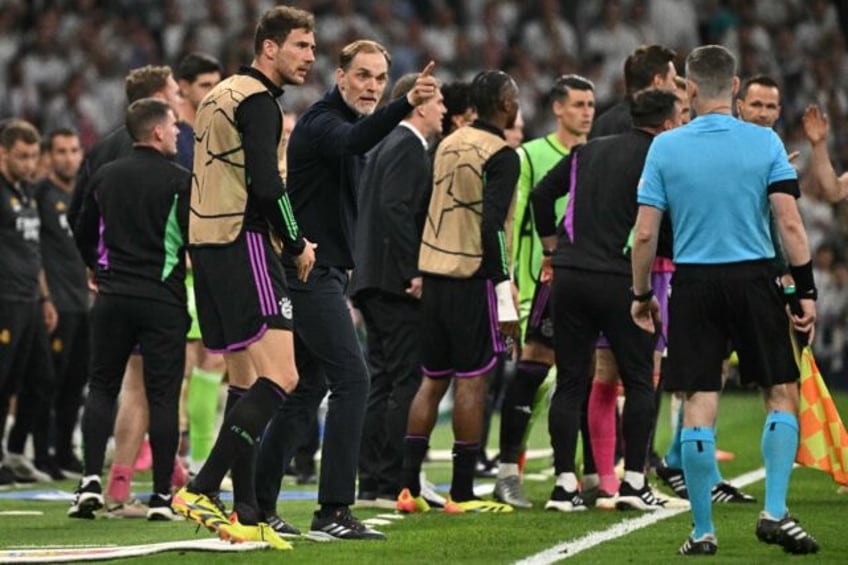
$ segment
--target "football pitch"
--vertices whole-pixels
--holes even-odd
[[[292,563],[454,563],[548,563],[561,559],[577,563],[659,563],[676,558],[676,549],[687,537],[692,523],[688,512],[655,514],[593,510],[572,515],[542,510],[553,483],[549,456],[528,461],[526,491],[535,508],[514,513],[451,516],[435,511],[425,515],[399,517],[374,509],[354,509],[360,519],[377,518],[380,529],[388,535],[387,541],[317,543],[304,539],[294,541],[294,551],[280,552],[261,550],[239,553],[174,551],[124,560],[136,563],[276,563],[282,560]],[[185,522],[157,523],[134,520],[73,520],[66,517],[67,502],[23,499],[21,492],[33,489],[0,492],[0,563],[12,548],[34,549],[49,546],[133,546],[174,541],[206,540],[212,535]],[[761,544],[755,537],[754,528],[764,492],[764,483],[751,474],[762,467],[759,453],[763,416],[761,397],[753,393],[731,393],[721,399],[717,446],[737,454],[734,460],[719,464],[725,479],[741,478],[755,481],[744,489],[758,498],[759,504],[714,506],[719,550],[712,562],[753,564],[788,559],[779,547]],[[848,494],[837,494],[837,486],[828,476],[818,471],[798,468],[793,473],[789,499],[790,511],[821,544],[822,552],[806,559],[819,563],[848,563],[848,535],[844,534],[848,510]],[[286,484],[284,488],[293,500],[280,501],[281,514],[299,528],[308,530],[314,505],[314,489]],[[446,489],[450,479],[449,461],[432,461],[425,466],[429,480]],[[669,441],[668,403],[664,398],[657,445],[663,450]],[[449,424],[440,424],[431,444],[434,449],[450,449],[451,439]],[[546,422],[542,419],[532,433],[530,448],[548,448]],[[848,415],[848,394],[833,394],[843,416]],[[141,474],[135,493],[144,497],[149,485],[149,474]],[[76,484],[64,481],[49,488],[71,492]],[[497,422],[489,446],[496,446]],[[477,486],[493,482],[477,478]]]

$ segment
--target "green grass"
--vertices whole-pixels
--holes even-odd
[[[383,528],[390,538],[385,542],[316,543],[298,540],[293,553],[253,552],[246,554],[221,554],[190,552],[179,555],[179,563],[224,563],[228,562],[275,563],[281,558],[292,563],[429,563],[438,562],[509,563],[639,515],[594,511],[578,514],[549,513],[542,510],[553,480],[541,482],[526,482],[527,492],[537,508],[505,515],[448,516],[440,513],[408,517]],[[166,524],[124,520],[77,521],[65,518],[66,503],[0,500],[0,510],[43,510],[43,517],[0,517],[0,546],[62,544],[118,544],[127,545],[204,537],[210,535],[185,523]],[[836,485],[823,473],[800,468],[793,473],[789,502],[791,510],[818,539],[824,550],[814,558],[817,563],[844,563],[848,557],[848,537],[843,537],[848,495],[835,495]],[[726,479],[760,468],[759,446],[764,412],[758,395],[728,393],[722,400],[718,441],[719,448],[736,452],[736,460],[720,465]],[[580,563],[663,562],[674,557],[674,552],[689,532],[691,519],[687,512],[576,555],[574,561]],[[714,510],[720,551],[713,563],[764,563],[783,558],[781,549],[756,542],[753,530],[760,504],[740,506],[720,505]],[[279,509],[297,526],[308,529],[314,502],[282,502]],[[449,482],[450,469],[447,463],[436,463],[428,471],[428,476],[437,483]],[[451,441],[449,426],[439,426],[432,443],[439,448],[449,448]],[[531,447],[545,447],[548,442],[545,421],[532,432]],[[165,553],[131,560],[135,562],[176,562],[177,553]],[[660,447],[668,442],[668,419],[665,402],[658,438]],[[550,467],[550,460],[529,462],[528,471],[537,471]],[[764,484],[760,481],[745,489],[762,500]],[[835,396],[843,414],[848,406],[848,395]],[[359,510],[355,512],[361,519],[376,515],[379,511]],[[60,487],[70,491],[74,486],[68,482]]]

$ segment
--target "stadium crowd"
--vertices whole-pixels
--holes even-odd
[[[791,319],[800,332],[816,321],[814,273],[820,300],[816,346],[826,374],[848,375],[847,209],[836,197],[812,138],[826,123],[811,103],[827,112],[829,150],[837,172],[847,167],[848,103],[844,81],[848,7],[844,2],[670,0],[407,2],[326,0],[300,2],[295,10],[260,1],[79,2],[3,2],[0,14],[0,107],[3,181],[9,188],[8,210],[23,241],[4,242],[25,273],[1,297],[14,331],[0,341],[25,339],[29,349],[3,355],[2,399],[17,392],[16,416],[0,475],[5,483],[82,476],[69,517],[91,518],[98,512],[167,520],[183,515],[230,541],[265,541],[282,550],[300,531],[276,513],[280,477],[323,397],[330,392],[318,504],[309,534],[313,539],[385,539],[349,512],[355,501],[417,514],[441,505],[446,513],[505,512],[532,505],[520,489],[521,445],[537,394],[553,363],[558,371],[549,424],[557,478],[546,509],[570,512],[593,506],[653,511],[672,503],[652,491],[644,473],[650,465],[675,493],[690,500],[696,528],[679,553],[712,554],[718,549],[709,504],[755,500],[722,480],[715,463],[712,396],[727,376],[704,369],[700,380],[682,381],[685,334],[669,390],[685,393],[674,442],[665,458],[648,461],[666,327],[655,331],[651,314],[668,296],[672,246],[659,212],[688,208],[666,194],[658,169],[683,160],[662,160],[648,149],[654,137],[688,122],[688,109],[704,118],[661,147],[672,154],[702,142],[693,131],[713,123],[752,140],[766,174],[741,183],[754,194],[767,188],[775,214],[730,227],[729,250],[691,246],[709,236],[675,224],[674,252],[685,250],[679,280],[724,287],[704,264],[726,263],[753,290],[778,269],[797,284],[802,310]],[[767,390],[763,455],[771,478],[756,535],[793,553],[815,553],[819,545],[784,511],[797,400],[783,388],[798,378],[794,362],[749,361],[786,328],[784,312],[760,294],[750,303],[764,323],[746,336],[743,316],[728,322],[729,334],[711,334],[715,362],[725,358],[728,339],[740,350],[744,381]],[[207,352],[222,352],[229,385],[221,432],[207,437],[191,481],[177,458],[179,384],[184,379],[185,245],[190,250],[195,306]],[[44,394],[45,383],[71,381],[60,359],[65,342],[44,337],[69,319],[52,283],[65,277],[82,293],[81,262],[56,273],[45,234],[72,234],[98,293],[91,313],[92,373],[83,418],[84,462],[76,461],[68,436],[49,431],[80,406],[81,381],[65,394]],[[502,421],[500,469],[493,502],[474,497],[472,482],[488,422],[486,384],[502,371],[511,340],[524,345],[515,381],[533,386],[506,389],[504,402],[528,418]],[[448,498],[431,497],[421,472],[437,407],[455,376],[453,480]],[[128,498],[132,459],[116,453],[105,491],[100,484],[106,444],[116,412],[115,439],[133,455],[147,427],[153,454],[154,492],[146,506]],[[420,170],[406,181],[421,188],[391,210],[405,210],[406,231],[382,225],[385,202],[369,212],[367,191],[389,185],[405,154]],[[588,184],[606,189],[612,206],[626,201],[644,167],[650,193],[626,204],[607,225],[606,209],[574,198]],[[625,469],[621,482],[614,475],[616,383],[620,378],[629,399],[622,413]],[[349,282],[365,319],[369,375],[346,304]],[[192,358],[191,382],[210,381],[203,402],[210,404],[224,373]],[[379,254],[397,254],[398,271],[364,284],[354,266],[380,273]],[[513,296],[511,263],[528,243],[530,276]],[[404,370],[415,378],[378,399],[376,377]],[[236,496],[230,518],[217,493],[229,470]],[[763,91],[776,98],[780,118],[757,120]],[[775,266],[770,223],[786,244],[786,264]],[[631,271],[621,243],[633,252],[634,283],[624,295],[620,283]],[[580,432],[585,443],[581,484],[574,454]],[[22,454],[28,434],[34,436],[35,466]],[[532,169],[542,150],[551,174]],[[547,140],[550,148],[523,144],[520,137]],[[553,203],[569,196],[564,222]],[[511,226],[515,186],[521,221]],[[403,370],[392,366],[400,349],[409,359]],[[404,240],[408,258],[384,243]],[[682,285],[678,305],[698,297]],[[148,424],[121,428],[132,413]],[[719,203],[732,218],[733,194]],[[37,145],[41,140],[46,161],[42,177]],[[707,184],[703,175],[689,180],[698,191]],[[43,368],[51,344],[56,367]],[[37,260],[39,211],[43,264]],[[283,111],[299,119],[286,130]],[[755,250],[734,244],[751,236]],[[137,186],[122,197],[113,186]],[[788,337],[779,352],[791,360]],[[215,421],[206,405],[203,427]]]

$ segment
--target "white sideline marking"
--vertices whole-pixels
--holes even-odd
[[[9,510],[7,511],[0,511],[0,516],[41,516],[45,513],[43,511],[25,510]]]
[[[548,549],[516,562],[516,565],[546,565],[570,558],[586,550],[606,542],[626,535],[637,530],[688,511],[688,509],[675,509],[673,510],[662,510],[644,514],[637,518],[627,519],[612,526],[603,531],[593,532],[574,540],[560,543]],[[729,481],[735,486],[741,488],[763,479],[765,475],[765,469],[761,468],[739,476]]]
[[[403,520],[405,517],[401,514],[397,514],[383,513],[385,514],[380,514],[376,515],[376,518],[384,519],[389,520]]]
[[[433,462],[437,461],[448,462],[452,461],[452,449],[431,449],[428,453],[428,457],[429,461]],[[528,460],[535,460],[545,458],[552,457],[553,453],[553,448],[539,448],[537,449],[528,449],[525,455]],[[494,453],[491,454],[493,457]]]
[[[371,526],[382,526],[389,525],[393,523],[391,520],[388,520],[376,518],[370,518],[362,521],[365,524]]]

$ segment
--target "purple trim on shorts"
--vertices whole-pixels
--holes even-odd
[[[454,374],[454,369],[441,370],[437,371],[432,371],[422,367],[422,374],[428,378],[437,379],[444,378],[450,376]]]
[[[243,341],[228,345],[221,349],[211,348],[207,346],[207,350],[217,353],[227,353],[241,350],[262,338],[268,329],[267,324],[263,323],[258,332],[253,336]]]
[[[405,435],[404,438],[406,440],[427,441],[429,440],[429,436],[413,435]]]
[[[260,276],[261,276],[270,300],[270,311],[268,315],[279,315],[279,310],[277,307],[278,300],[274,292],[273,285],[268,270],[268,265],[266,256],[263,236],[257,233],[258,234],[254,234],[256,238],[256,245],[259,255],[261,267]]]
[[[596,345],[596,349],[610,349],[611,347],[609,342],[607,338],[602,334],[600,334],[597,340]]]
[[[570,241],[574,241],[574,208],[576,196],[576,180],[578,164],[578,159],[576,151],[571,157],[571,162],[569,184],[569,198],[565,215],[563,221],[563,225]]]
[[[539,283],[537,298],[533,305],[533,309],[531,312],[529,325],[532,327],[537,327],[541,324],[541,320],[549,300],[552,285]]]
[[[109,251],[105,243],[104,237],[105,225],[104,219],[101,215],[98,221],[98,242],[97,246],[98,258],[97,264],[105,269],[109,269]]]
[[[492,369],[496,364],[499,357],[495,354],[486,366],[481,369],[476,370],[468,372],[456,372],[455,375],[458,378],[471,378],[480,376],[485,374],[492,370]]]
[[[499,353],[505,351],[505,345],[500,337],[500,332],[497,314],[497,300],[494,289],[494,285],[491,280],[487,280],[487,294],[491,336],[492,340],[492,345],[494,352]]]
[[[142,352],[140,343],[136,343],[133,347],[131,351],[131,355],[142,355]]]
[[[261,278],[259,272],[259,261],[253,240],[252,235],[249,231],[246,235],[246,239],[249,255],[251,268],[260,304],[260,309],[263,316],[267,316],[269,307],[268,304],[268,298],[263,288]]]
[[[263,310],[263,314],[267,316],[273,316],[277,314],[276,300],[268,271],[268,267],[265,254],[263,236],[257,233],[248,233],[248,237],[252,236],[253,242],[253,251],[256,259],[257,271],[257,275],[259,279],[259,285],[264,296],[267,307]]]

